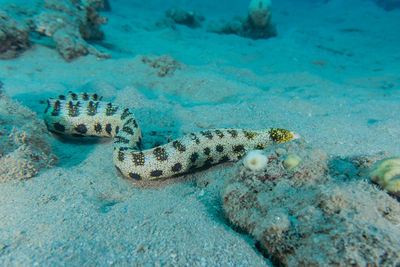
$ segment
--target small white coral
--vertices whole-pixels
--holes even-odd
[[[247,154],[243,161],[244,166],[249,170],[252,171],[264,171],[268,163],[268,158],[265,152],[261,150],[252,150]]]

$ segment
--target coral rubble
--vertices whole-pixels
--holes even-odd
[[[25,50],[29,45],[29,33],[35,33],[38,35],[50,37],[54,42],[57,50],[64,59],[68,61],[83,55],[92,54],[102,58],[109,58],[109,54],[101,52],[87,42],[91,40],[101,40],[104,35],[99,26],[107,23],[107,18],[101,16],[97,11],[104,7],[106,0],[41,0],[30,5],[10,5],[6,7],[7,12],[0,10],[0,58],[9,58],[17,56],[19,52]]]
[[[181,69],[185,66],[182,63],[176,60],[169,55],[164,55],[162,56],[157,57],[151,56],[141,56],[141,62],[156,70],[156,72],[157,76],[162,77],[169,75],[170,76],[174,74],[174,73],[177,69]]]
[[[213,32],[227,34],[233,34],[254,39],[266,39],[277,35],[275,25],[271,23],[271,4],[270,0],[252,0],[249,5],[247,17],[241,19],[237,18],[221,26],[216,26],[212,25],[209,30]]]
[[[193,28],[201,27],[201,23],[204,19],[204,17],[192,11],[187,11],[181,8],[174,7],[169,9],[166,12],[166,17],[172,19],[175,23],[180,24],[186,25],[187,26]]]
[[[400,205],[396,200],[363,179],[352,178],[351,180],[341,179],[340,173],[355,175],[359,173],[356,164],[351,160],[343,160],[333,164],[324,152],[295,144],[287,144],[277,148],[273,148],[268,151],[269,165],[264,172],[249,172],[240,163],[236,164],[237,172],[228,182],[223,192],[223,206],[226,216],[233,225],[252,234],[266,254],[280,265],[295,266],[324,266],[329,265],[346,266],[350,265],[361,266],[369,265],[374,266],[396,266],[400,264]],[[295,154],[302,159],[301,164],[289,171],[283,165],[286,155]]]
[[[178,24],[184,25],[191,28],[198,28],[202,26],[202,22],[206,19],[203,16],[193,11],[188,11],[179,7],[170,7],[165,13],[165,18],[164,18],[156,23],[156,26],[161,27],[165,27],[175,28],[175,25]]]
[[[28,48],[30,43],[29,38],[29,27],[13,18],[10,14],[6,13],[4,10],[0,9],[0,59],[7,59],[16,57],[20,53]]]
[[[53,38],[59,53],[67,60],[73,59],[82,55],[93,54],[99,57],[106,58],[110,55],[101,52],[86,42],[88,40],[99,40],[103,38],[103,33],[100,29],[99,26],[107,23],[107,19],[96,12],[105,6],[103,0],[89,0],[85,1],[65,0],[44,0],[43,4],[44,8],[33,18],[33,27],[35,31],[43,35]]]
[[[40,169],[54,165],[58,160],[51,152],[51,148],[48,139],[48,133],[43,121],[36,118],[36,114],[29,110],[29,109],[2,96],[0,100],[0,183],[28,179],[38,174]]]

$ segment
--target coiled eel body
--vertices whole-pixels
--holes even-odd
[[[258,149],[263,149],[275,143],[284,143],[298,137],[295,133],[281,128],[274,128],[259,130],[235,129],[231,128],[221,129],[211,129],[189,134],[163,145],[146,150],[141,150],[140,145],[142,138],[142,133],[132,111],[128,108],[116,105],[110,102],[104,102],[101,97],[96,94],[68,92],[68,94],[48,99],[46,109],[44,113],[44,120],[49,131],[63,135],[107,137],[113,138],[114,147],[113,158],[116,169],[124,176],[136,180],[152,180],[173,177],[201,168],[228,161],[235,161],[243,157],[249,150]]]

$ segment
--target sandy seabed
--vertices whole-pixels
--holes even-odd
[[[339,1],[300,3],[296,1],[274,1],[273,20],[277,26],[278,36],[267,40],[253,40],[231,35],[221,35],[205,31],[207,23],[246,14],[246,3],[235,2],[227,8],[224,2],[216,7],[211,3],[196,0],[188,7],[206,16],[205,27],[193,29],[178,25],[175,29],[154,27],[155,23],[170,5],[160,6],[156,2],[144,4],[140,1],[114,0],[111,12],[103,12],[110,22],[102,27],[106,39],[93,45],[111,54],[111,59],[100,59],[90,54],[67,63],[51,45],[35,44],[18,58],[0,61],[0,76],[5,96],[37,113],[40,120],[46,98],[71,90],[96,92],[105,98],[133,109],[144,134],[144,147],[148,148],[192,131],[220,127],[253,128],[281,127],[298,132],[306,143],[323,151],[330,157],[349,157],[357,155],[375,155],[383,151],[388,155],[400,155],[400,62],[400,35],[395,31],[400,25],[400,10],[386,11],[367,1]],[[139,265],[266,266],[272,264],[257,248],[256,241],[250,236],[231,227],[224,214],[221,197],[225,181],[235,174],[237,166],[229,163],[196,173],[184,175],[175,182],[143,188],[117,176],[112,160],[112,140],[73,140],[51,136],[46,138],[59,162],[54,167],[40,170],[36,177],[19,183],[0,184],[0,264],[10,266],[25,265]],[[160,76],[160,69],[148,63],[161,58],[174,66],[173,71]]]

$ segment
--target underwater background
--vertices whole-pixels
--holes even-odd
[[[346,266],[350,265],[399,266],[400,261],[400,0],[225,0],[215,1],[63,0],[12,1],[0,0],[0,266]],[[144,155],[131,140],[126,141],[135,151],[119,146],[125,139],[118,137],[119,124],[127,134],[136,137],[140,126],[143,138],[137,139]],[[268,135],[265,142],[257,143],[261,128]],[[115,138],[71,137],[67,135],[101,135]],[[141,163],[145,169],[139,181],[135,171]],[[162,178],[160,172],[175,173]]]

